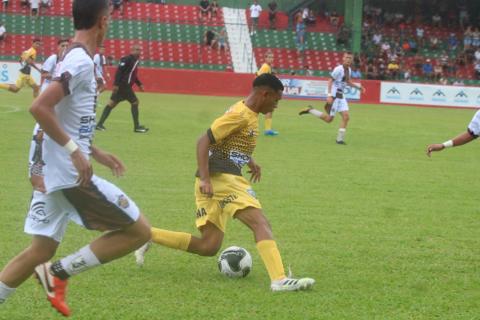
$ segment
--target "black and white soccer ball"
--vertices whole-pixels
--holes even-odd
[[[246,277],[252,269],[252,258],[250,254],[246,249],[236,246],[232,246],[225,249],[220,255],[218,259],[218,267],[221,273],[229,277],[233,278],[237,278]]]

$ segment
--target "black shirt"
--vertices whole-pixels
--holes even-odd
[[[121,58],[119,66],[116,72],[114,84],[116,86],[124,86],[128,85],[133,86],[134,83],[141,87],[142,83],[138,78],[137,73],[139,61],[138,58],[133,55],[129,55]]]

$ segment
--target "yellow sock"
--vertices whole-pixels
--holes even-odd
[[[156,243],[170,248],[177,249],[185,251],[187,250],[192,237],[191,234],[180,232],[176,232],[155,228],[151,228],[152,237],[152,241]]]
[[[0,83],[0,89],[2,89],[9,90],[10,86],[9,84],[4,84]]]
[[[285,278],[285,273],[280,253],[274,240],[264,240],[257,243],[257,248],[262,259],[265,265],[271,280],[271,281],[278,280]]]
[[[272,118],[265,118],[265,130],[272,130]]]

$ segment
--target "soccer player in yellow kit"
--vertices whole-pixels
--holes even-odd
[[[265,56],[265,61],[260,68],[256,73],[257,76],[259,76],[266,73],[269,74],[273,74],[272,66],[274,57],[272,52],[268,51]],[[270,112],[265,114],[264,134],[268,136],[275,136],[279,134],[278,131],[272,129],[272,122],[273,112]]]
[[[221,247],[228,219],[232,217],[241,221],[253,231],[259,253],[265,265],[271,280],[271,290],[276,291],[290,291],[310,289],[315,281],[309,278],[294,279],[286,276],[280,253],[273,237],[271,227],[249,182],[242,175],[242,167],[247,165],[251,174],[250,181],[259,182],[261,177],[261,168],[252,157],[259,131],[258,126],[258,114],[272,112],[282,97],[283,86],[280,80],[269,73],[261,75],[254,80],[252,92],[246,99],[235,104],[222,116],[216,119],[206,133],[199,138],[197,145],[197,159],[198,169],[195,184],[195,195],[197,208],[196,225],[201,234],[199,238],[188,233],[176,232],[155,228],[151,229],[153,242],[168,247],[185,251],[203,256],[214,256]],[[143,265],[145,253],[148,249],[148,244],[136,251],[137,264]]]
[[[14,93],[17,93],[26,85],[30,86],[33,90],[33,96],[36,97],[38,96],[40,89],[39,85],[36,83],[31,75],[31,68],[33,68],[40,72],[39,68],[35,66],[35,62],[37,54],[37,50],[41,44],[41,40],[37,38],[33,40],[33,43],[31,48],[23,52],[20,58],[21,69],[19,70],[20,74],[15,84],[0,84],[0,88],[3,89],[8,90]]]

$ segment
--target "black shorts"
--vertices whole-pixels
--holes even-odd
[[[138,99],[136,95],[131,86],[121,86],[116,92],[112,93],[111,98],[111,100],[117,103],[121,102],[125,100],[133,104],[133,103],[138,102]]]

